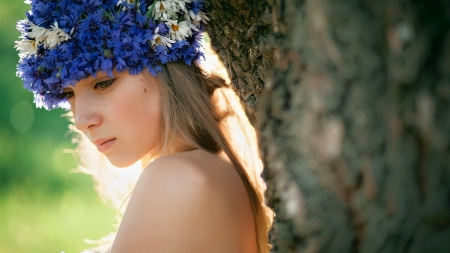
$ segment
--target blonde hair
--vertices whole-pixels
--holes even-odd
[[[267,234],[272,222],[273,213],[264,203],[264,195],[265,185],[260,176],[262,169],[262,163],[259,155],[256,134],[245,114],[239,99],[230,86],[221,78],[213,74],[209,74],[196,65],[188,66],[183,63],[169,63],[164,66],[162,72],[157,76],[160,86],[162,101],[160,145],[150,154],[141,161],[133,166],[135,170],[162,156],[195,149],[201,149],[214,153],[224,152],[228,157],[235,167],[246,188],[251,203],[254,219],[258,251],[262,253],[269,252],[270,248],[268,241]],[[93,176],[97,184],[97,190],[117,206],[127,189],[131,189],[139,174],[139,170],[130,172],[131,178],[122,178],[123,170],[114,169],[104,156],[99,153],[82,137],[79,146],[79,152],[83,153],[80,157],[83,171]],[[112,181],[119,181],[124,179],[120,185],[111,186]],[[91,157],[93,153],[101,156],[97,158]],[[87,167],[96,169],[86,169]]]

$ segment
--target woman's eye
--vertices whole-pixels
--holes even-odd
[[[68,99],[72,98],[74,96],[74,92],[73,91],[69,91],[67,92],[63,92],[62,94],[63,98]]]
[[[99,82],[95,84],[94,89],[99,89],[104,90],[106,89],[114,83],[117,78],[113,78],[115,79],[112,79],[104,81]]]

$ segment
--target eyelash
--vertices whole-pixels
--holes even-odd
[[[112,79],[96,83],[94,86],[94,89],[99,89],[104,90],[111,86],[116,80],[118,78],[114,78]]]
[[[69,99],[73,97],[74,96],[74,92],[72,91],[68,92],[64,92],[62,93],[62,97],[65,99]]]
[[[96,83],[94,86],[94,89],[97,89],[104,90],[111,86],[116,80],[118,78],[114,78],[112,79]],[[68,91],[70,92],[63,92],[62,95],[63,98],[68,99],[72,98],[74,96],[74,92],[72,91]]]

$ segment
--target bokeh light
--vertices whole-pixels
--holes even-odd
[[[29,9],[29,5],[21,1],[0,0],[0,51],[0,71],[2,75],[0,82],[0,253],[31,252],[35,253],[60,252],[75,253],[92,246],[85,244],[84,239],[98,239],[115,230],[112,226],[117,210],[103,203],[93,188],[93,181],[89,175],[73,172],[77,165],[72,155],[64,152],[64,150],[72,150],[76,147],[71,142],[71,132],[68,128],[69,121],[61,115],[67,113],[63,110],[47,111],[43,109],[36,109],[33,103],[33,94],[23,88],[22,82],[16,75],[16,66],[19,58],[14,46],[20,35],[16,28],[17,21],[25,18],[25,14]]]
[[[12,109],[11,108],[10,118],[12,126],[18,131],[21,132],[26,132],[30,129],[33,124],[34,120],[34,111],[32,105],[27,101],[21,101],[17,103],[16,103]]]

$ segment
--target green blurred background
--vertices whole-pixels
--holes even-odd
[[[63,116],[65,110],[48,111],[34,108],[32,93],[22,89],[22,83],[15,75],[18,55],[14,48],[14,41],[18,40],[19,33],[15,28],[17,20],[24,18],[29,6],[20,1],[0,0],[0,70],[0,253],[16,253],[27,252],[40,253],[79,252],[89,247],[83,240],[88,239],[98,239],[112,231],[114,227],[116,211],[111,207],[101,202],[93,188],[93,183],[90,176],[75,172],[76,164],[72,155],[62,150],[71,150],[75,146],[70,142],[73,137],[68,128],[69,120]]]

